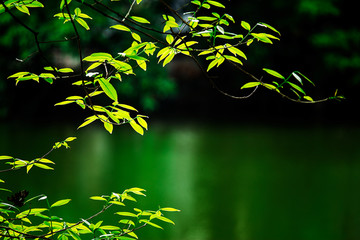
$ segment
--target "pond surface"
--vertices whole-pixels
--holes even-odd
[[[133,133],[129,126],[117,129],[110,135],[103,129],[95,126],[76,131],[76,127],[65,126],[51,127],[34,127],[3,124],[0,128],[1,134],[0,155],[10,155],[29,160],[41,156],[51,148],[54,142],[76,135],[79,139],[72,142],[70,150],[60,149],[52,153],[48,158],[56,162],[55,172],[35,169],[28,174],[18,171],[9,176],[5,174],[1,176],[15,190],[29,189],[31,197],[46,192],[51,202],[65,198],[73,198],[69,205],[60,209],[58,214],[73,222],[90,216],[101,208],[100,203],[89,200],[89,196],[121,192],[126,188],[139,187],[147,189],[147,197],[138,197],[138,204],[128,206],[150,209],[169,206],[181,209],[181,213],[168,214],[177,224],[162,224],[166,231],[155,229],[142,229],[138,234],[140,238],[150,240],[206,240],[221,239],[244,240],[333,240],[360,239],[360,149],[359,144],[360,128],[335,126],[297,127],[273,127],[252,125],[194,124],[174,124],[155,122],[150,125],[150,130],[143,137]],[[118,218],[110,214],[105,216],[107,223],[115,222]]]

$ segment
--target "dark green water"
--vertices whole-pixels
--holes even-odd
[[[129,187],[141,187],[147,189],[147,197],[138,199],[138,204],[129,206],[150,209],[168,206],[179,208],[183,212],[167,215],[176,222],[176,226],[163,224],[165,231],[154,229],[143,229],[139,234],[142,239],[153,240],[204,240],[221,239],[244,240],[345,240],[360,239],[360,149],[359,145],[360,129],[336,126],[322,127],[290,127],[240,126],[153,123],[145,136],[136,135],[127,127],[117,129],[111,136],[101,128],[92,127],[75,132],[73,127],[37,127],[1,126],[0,155],[10,155],[26,159],[38,157],[49,150],[54,142],[76,134],[79,139],[71,144],[71,150],[60,149],[48,157],[57,163],[55,172],[34,169],[29,175],[19,171],[10,176],[1,175],[14,190],[29,189],[31,197],[45,192],[52,202],[64,198],[73,198],[68,207],[61,208],[58,214],[73,222],[89,216],[100,208],[99,203],[89,200],[89,196],[120,192]],[[107,221],[118,220],[115,216],[107,215]]]

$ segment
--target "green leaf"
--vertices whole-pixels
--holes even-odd
[[[215,59],[211,62],[210,62],[209,66],[208,64],[207,72],[211,70],[215,65],[216,67],[217,62],[218,64],[218,59]]]
[[[39,77],[44,78],[51,78],[55,79],[56,77],[51,73],[41,73],[39,76]]]
[[[98,67],[99,66],[103,64],[102,62],[96,62],[92,64],[86,69],[86,73],[87,72],[93,69]]]
[[[13,157],[4,155],[1,155],[0,157],[0,161],[1,160],[13,159]]]
[[[81,15],[81,9],[80,8],[76,8],[74,11],[74,12],[78,17],[80,13]]]
[[[113,131],[113,124],[112,124],[108,122],[104,122],[103,125],[104,123],[104,127],[111,135]]]
[[[15,5],[15,6],[19,11],[24,13],[30,15],[29,9],[24,5]]]
[[[300,75],[304,78],[314,86],[316,85],[308,78],[303,74],[301,72],[297,71],[294,72]]]
[[[241,87],[241,89],[248,88],[252,88],[257,86],[261,84],[261,82],[249,82],[245,84]]]
[[[218,19],[215,17],[204,16],[200,16],[196,18],[199,20],[208,21],[215,21]]]
[[[246,55],[239,49],[231,45],[227,44],[227,46],[226,46],[228,50],[236,56],[238,55],[239,56],[244,57],[242,58],[247,59]]]
[[[86,21],[81,18],[75,18],[76,21],[83,27],[87,30],[90,30],[90,28],[86,22]]]
[[[271,84],[262,84],[263,86],[271,90],[275,90],[279,92],[279,91],[276,86],[275,86]]]
[[[162,227],[156,224],[144,219],[141,219],[139,222],[148,224],[149,225],[156,228],[163,229]]]
[[[78,128],[78,129],[90,124],[91,123],[98,119],[99,118],[95,115],[92,116],[87,118],[84,122],[84,123],[81,124]]]
[[[138,110],[131,106],[126,104],[115,104],[118,106],[122,108],[123,108],[134,111],[138,112]]]
[[[67,4],[71,4],[69,3],[73,0],[62,0],[60,4],[60,10],[62,10],[65,5],[65,1],[67,1]]]
[[[190,2],[192,3],[192,4],[200,6],[201,4],[202,3],[198,0],[194,0]]]
[[[306,94],[304,90],[299,86],[293,83],[289,82],[287,82],[291,87],[300,92],[304,94],[305,95]]]
[[[53,170],[55,169],[44,164],[38,163],[34,163],[34,166],[47,170]]]
[[[130,16],[130,18],[137,22],[146,24],[150,24],[150,22],[146,19],[142,17],[136,16]]]
[[[311,102],[313,102],[313,99],[309,96],[304,96],[303,98]]]
[[[162,221],[170,223],[174,225],[176,224],[171,220],[165,217],[161,216],[157,216],[156,218]]]
[[[134,233],[136,232],[131,231],[127,231],[126,229],[125,233],[132,237],[133,237],[137,239],[138,239],[138,236]]]
[[[207,8],[205,9],[210,9],[210,5],[205,3],[201,5],[203,6],[201,7]]]
[[[54,162],[48,159],[44,158],[36,158],[38,159],[34,159],[37,161],[43,163],[56,164]]]
[[[265,23],[260,22],[260,23],[257,24],[264,27],[266,27],[279,34],[279,37],[281,35],[280,32],[273,27]]]
[[[114,58],[108,53],[102,52],[96,52],[98,53],[94,53],[89,56],[84,58],[83,60],[86,61],[94,62],[97,61],[110,61]]]
[[[235,23],[235,22],[234,18],[230,15],[228,14],[224,14],[225,17],[234,23]]]
[[[208,0],[206,2],[214,6],[222,8],[224,8],[226,7],[222,4],[216,1]]]
[[[107,96],[111,99],[115,101],[119,100],[118,99],[117,93],[115,89],[111,83],[107,80],[103,78],[98,78],[100,79],[97,79],[100,85],[100,86]]]
[[[135,131],[141,135],[145,134],[144,133],[144,131],[142,127],[133,120],[132,120],[129,122],[131,126]]]
[[[33,215],[49,210],[45,208],[32,208],[27,210],[26,210],[16,215],[16,218],[21,218],[29,215]]]
[[[26,4],[27,7],[43,7],[45,6],[41,3],[37,1],[33,1],[31,2]]]
[[[119,223],[127,225],[131,225],[135,226],[135,224],[132,220],[128,219],[121,219],[119,222]]]
[[[166,207],[164,208],[160,208],[161,211],[174,212],[181,212],[179,211],[181,210],[170,207]]]
[[[273,44],[272,43],[272,42],[269,38],[267,34],[263,33],[251,33],[252,36],[256,38],[256,39],[265,43]]]
[[[140,125],[147,130],[148,130],[148,126],[146,121],[142,118],[141,117],[137,117],[137,120]]]
[[[251,28],[250,24],[244,21],[241,21],[241,25],[245,30],[250,31],[251,29]]]
[[[67,204],[72,200],[70,199],[62,199],[64,200],[60,200],[51,205],[50,208],[62,206]]]
[[[53,106],[57,106],[70,104],[76,102],[74,101],[63,101],[58,103],[57,103]]]
[[[134,40],[139,41],[137,42],[141,43],[141,39],[140,35],[134,32],[131,33],[131,34]]]
[[[237,58],[233,56],[225,55],[223,56],[228,60],[235,62],[241,65],[243,65],[243,63]]]
[[[116,212],[115,214],[122,216],[134,217],[137,218],[137,215],[133,213],[129,212]]]
[[[55,69],[53,67],[49,66],[45,67],[44,66],[44,70],[51,71],[55,71]]]
[[[279,73],[273,70],[265,68],[263,68],[264,71],[273,76],[278,78],[286,80],[284,79],[286,78]]]
[[[121,202],[117,201],[110,201],[109,203],[121,206],[125,206],[125,204]]]
[[[59,71],[58,72],[64,73],[68,73],[75,72],[70,68],[62,68],[57,70]]]
[[[131,30],[127,27],[123,25],[119,25],[121,24],[117,25],[110,26],[110,28],[113,28],[117,30],[131,32]]]
[[[108,201],[104,198],[99,196],[93,196],[89,198],[96,201]]]
[[[171,34],[167,34],[166,38],[166,42],[167,40],[168,44],[172,44],[173,40],[174,42],[174,38]]]
[[[172,60],[176,54],[174,51],[171,51],[168,56],[164,59],[163,63],[163,67],[167,64],[172,61]]]
[[[114,231],[120,230],[120,228],[116,226],[106,225],[99,227],[103,230]]]

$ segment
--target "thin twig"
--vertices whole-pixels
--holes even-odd
[[[124,22],[129,15],[133,7],[136,2],[136,0],[133,0],[133,1],[127,13],[124,17],[122,21]]]

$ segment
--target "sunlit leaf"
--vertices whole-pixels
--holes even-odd
[[[215,67],[218,62],[218,59],[215,59],[211,62],[210,62],[209,66],[208,64],[207,73],[209,71],[214,67]]]
[[[170,34],[167,34],[166,39],[166,41],[170,44],[174,41],[174,37]]]
[[[104,127],[111,135],[113,131],[113,124],[112,124],[108,122],[104,122]]]
[[[241,65],[243,65],[243,63],[237,58],[233,56],[225,55],[223,56],[228,60],[232,61]]]
[[[74,101],[63,101],[58,103],[57,103],[53,106],[57,106],[70,104],[76,102]]]
[[[138,133],[142,135],[144,134],[144,131],[142,127],[133,120],[132,120],[129,122],[132,128]]]
[[[174,225],[176,224],[171,220],[165,217],[161,216],[157,216],[156,218],[162,221],[170,223]]]
[[[113,28],[117,30],[131,32],[131,30],[127,27],[123,25],[117,24],[119,25],[114,25],[109,27],[112,28]]]
[[[241,87],[241,89],[248,88],[252,88],[257,86],[261,84],[261,82],[249,82],[245,84]]]
[[[287,82],[291,87],[300,92],[304,94],[306,94],[304,90],[299,86],[293,83],[289,82]]]
[[[119,222],[119,223],[127,225],[131,225],[135,226],[135,224],[132,220],[126,219],[121,219]]]
[[[137,40],[135,41],[141,42],[141,38],[140,35],[134,32],[131,33],[131,34],[134,40]]]
[[[151,226],[156,228],[163,229],[162,227],[156,224],[144,219],[141,219],[139,222],[145,223]]]
[[[1,155],[0,158],[0,160],[4,160],[13,159],[13,157],[4,155]]]
[[[91,197],[90,198],[90,199],[98,201],[108,201],[104,198],[99,196],[93,196]]]
[[[206,2],[214,6],[222,8],[224,8],[226,7],[222,4],[216,1],[208,0]]]
[[[130,18],[137,22],[141,23],[150,24],[150,22],[146,19],[142,17],[136,16],[130,16]]]
[[[84,123],[81,124],[78,128],[78,129],[90,124],[91,123],[98,119],[99,118],[95,115],[94,115],[90,117],[85,120]]]
[[[275,86],[271,84],[262,84],[263,86],[271,90],[274,90],[279,91],[276,86]]]
[[[70,68],[62,68],[57,70],[59,71],[58,72],[64,73],[68,73],[75,72]]]
[[[43,163],[56,164],[54,162],[48,159],[44,158],[39,158],[35,159],[35,160],[41,163]]]
[[[262,33],[252,33],[250,34],[256,38],[256,39],[265,43],[273,44],[272,43],[272,42],[267,35],[268,34]]]
[[[44,164],[38,163],[34,163],[34,166],[47,170],[53,170],[55,169]]]
[[[72,200],[70,199],[62,199],[64,200],[60,200],[54,203],[50,206],[51,208],[56,207],[62,206],[67,204]]]
[[[200,16],[196,18],[199,20],[208,21],[214,21],[218,19],[215,17],[204,16]]]
[[[228,44],[230,46],[227,46],[227,49],[236,56],[238,55],[239,56],[244,57],[242,58],[247,59],[246,54],[245,56],[244,52],[237,48],[233,46]]]
[[[116,101],[118,100],[117,92],[116,91],[112,84],[107,80],[103,78],[98,78],[100,79],[97,79],[100,85],[100,86],[107,96],[113,100]]]
[[[250,31],[251,29],[251,28],[250,24],[244,21],[241,21],[241,25],[245,30]]]
[[[316,85],[308,78],[303,74],[300,72],[296,71],[295,73],[296,73],[300,75],[304,78],[314,86]]]
[[[24,13],[30,15],[29,9],[24,5],[20,5],[16,4],[15,6],[19,11]]]
[[[285,79],[286,78],[279,73],[273,70],[265,68],[263,68],[264,71],[271,75],[281,79]]]
[[[125,231],[125,233],[134,238],[138,239],[138,237],[135,233],[134,231]]]
[[[122,216],[134,217],[137,218],[137,215],[133,213],[129,212],[115,212],[115,214]]]
[[[104,225],[100,227],[101,229],[106,230],[113,231],[120,230],[120,228],[116,226],[106,225]]]
[[[141,117],[137,117],[137,120],[140,125],[147,130],[148,128],[147,122],[142,118]]]
[[[181,212],[179,211],[181,210],[170,207],[163,207],[165,208],[160,208],[161,211],[174,212]]]
[[[260,22],[262,23],[257,24],[264,27],[266,27],[279,34],[280,35],[281,35],[280,32],[273,27],[268,24],[264,23]]]
[[[311,102],[313,102],[313,99],[309,96],[304,96],[303,98]]]

